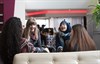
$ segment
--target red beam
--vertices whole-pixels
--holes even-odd
[[[42,11],[37,11],[33,12],[35,11],[31,12],[27,12],[26,15],[29,16],[37,15],[44,14],[85,14],[89,11],[85,10],[44,10]]]

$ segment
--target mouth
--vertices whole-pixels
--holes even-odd
[[[67,29],[63,28],[60,30],[64,31]]]

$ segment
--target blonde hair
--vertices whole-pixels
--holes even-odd
[[[30,32],[31,34],[30,26],[32,25],[36,25],[35,35],[37,40],[38,38],[38,30],[36,20],[33,18],[29,18],[26,24],[26,28],[24,29],[23,36],[24,37],[28,39],[30,38]]]

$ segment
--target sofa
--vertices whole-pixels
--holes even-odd
[[[74,52],[66,52],[52,53],[24,53],[16,54],[14,57],[13,64],[100,64],[100,51],[98,50],[94,50],[96,51],[88,51]]]

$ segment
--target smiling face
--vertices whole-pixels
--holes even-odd
[[[31,32],[34,32],[36,28],[36,25],[32,25],[30,26]]]
[[[61,32],[62,31],[66,31],[67,29],[67,25],[65,24],[61,24],[60,27]]]

